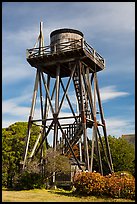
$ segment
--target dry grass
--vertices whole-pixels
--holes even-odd
[[[2,202],[135,202],[134,200],[120,199],[102,198],[98,198],[93,196],[85,196],[87,197],[81,196],[77,196],[71,191],[66,191],[61,189],[55,190],[36,189],[32,190],[14,191],[9,191],[3,190],[2,193]]]

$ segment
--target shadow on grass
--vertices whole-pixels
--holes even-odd
[[[11,188],[2,188],[2,191],[15,191],[15,189]]]
[[[93,202],[98,202],[98,199],[102,199],[104,200],[99,202],[134,202],[134,198],[132,201],[132,199],[120,198],[116,198],[110,197],[106,195],[98,196],[100,195],[94,195],[88,194],[90,195],[85,194],[81,194],[81,193],[74,190],[73,192],[72,190],[67,192],[68,191],[62,190],[56,190],[52,191],[52,190],[49,192],[56,194],[65,196],[70,197],[85,198],[89,197],[87,196],[92,197],[93,201],[94,200]],[[126,201],[121,201],[124,199]],[[113,201],[115,200],[120,200],[118,201]]]
[[[58,190],[49,190],[50,193],[61,195],[69,197],[78,197],[79,198],[83,197],[87,197],[87,194],[81,194],[81,193],[74,190],[69,190],[71,191],[67,190],[69,191],[62,189]],[[96,198],[98,197],[96,196],[92,196]]]
[[[97,195],[93,195],[89,194],[89,195],[85,193],[86,194],[81,194],[81,193],[76,191],[76,190],[67,191],[62,189],[57,189],[59,190],[49,190],[50,193],[61,195],[69,197],[85,198],[89,197],[88,196],[93,198],[94,200],[103,199],[105,203],[106,202],[108,201],[111,202],[111,200],[116,199],[111,197],[110,197],[106,195],[101,196]]]
[[[67,196],[72,197],[73,196],[77,196],[77,194],[73,191],[69,191],[68,189],[68,191],[63,189],[60,189],[56,190],[48,190],[48,192],[55,194]]]

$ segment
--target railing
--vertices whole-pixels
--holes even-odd
[[[105,61],[103,57],[97,52],[96,52],[94,48],[89,45],[85,40],[84,42],[84,46],[85,44],[84,48],[88,53],[89,51],[89,55],[90,53],[94,58],[105,66]]]
[[[105,61],[101,55],[97,52],[96,52],[94,48],[90,46],[87,42],[83,40],[83,38],[82,38],[78,40],[77,40],[62,42],[62,43],[50,44],[52,45],[37,48],[27,49],[26,52],[26,58],[28,59],[43,56],[48,56],[52,54],[52,55],[62,53],[69,51],[72,51],[81,49],[85,49],[92,57],[105,66]]]

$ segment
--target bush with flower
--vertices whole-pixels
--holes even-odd
[[[74,187],[75,187],[77,192],[79,192],[83,194],[102,195],[103,191],[104,193],[105,183],[105,178],[99,173],[93,172],[89,172],[86,171],[82,172],[78,172],[75,174],[74,181]]]
[[[88,195],[105,196],[117,198],[124,198],[131,199],[135,199],[135,178],[127,173],[114,173],[104,176],[103,177],[100,173],[84,171],[82,172],[77,172],[74,177],[74,187],[76,188],[76,192],[80,193],[84,195]]]
[[[127,173],[123,172],[119,173],[119,172],[115,173],[111,174],[113,175],[109,175],[105,176],[106,183],[105,186],[105,191],[104,193],[109,196],[114,197],[122,198],[133,199],[135,198],[135,178],[131,175]]]

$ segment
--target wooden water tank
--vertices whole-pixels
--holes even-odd
[[[50,34],[50,38],[51,52],[64,52],[72,49],[73,50],[75,48],[81,47],[81,40],[83,37],[83,33],[77,30],[73,29],[63,28],[64,29],[59,29],[54,31]]]

